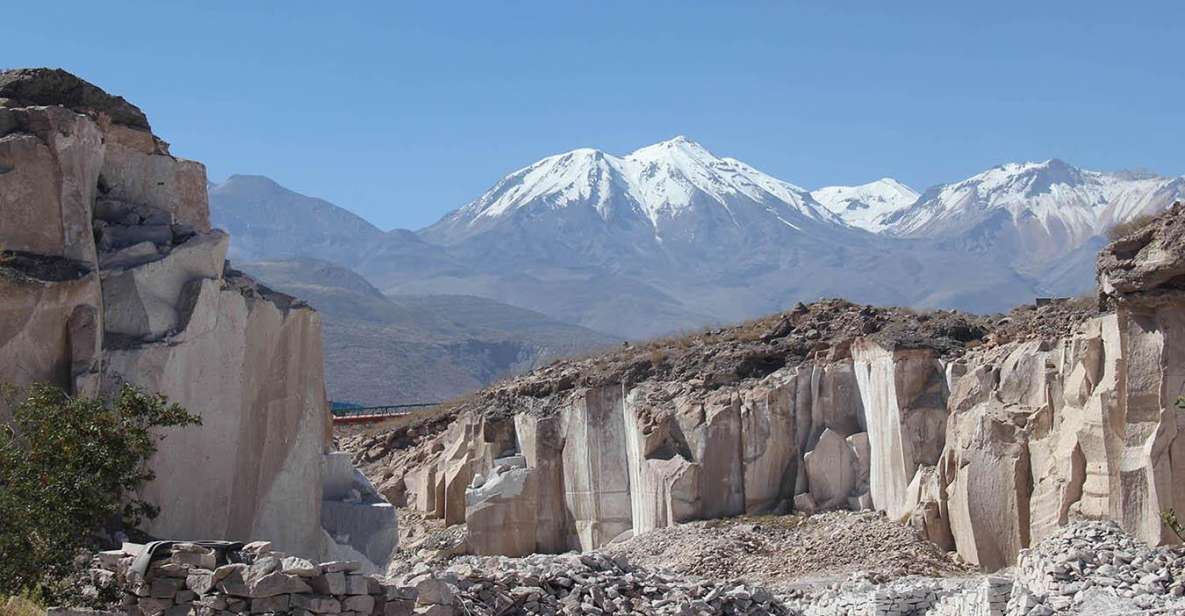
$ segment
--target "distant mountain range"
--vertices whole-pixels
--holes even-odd
[[[385,296],[362,277],[341,266],[309,258],[238,262],[234,265],[276,289],[304,299],[321,313],[324,325],[327,391],[332,400],[372,405],[445,401],[510,375],[524,372],[556,359],[620,343],[617,339],[574,325],[562,323],[539,313],[472,296]]]
[[[921,194],[889,177],[860,186],[826,187],[811,191],[763,173],[735,158],[719,157],[691,140],[679,137],[618,156],[587,148],[549,157],[507,175],[483,194],[424,230],[385,232],[333,204],[294,193],[261,176],[235,176],[210,190],[214,221],[232,234],[231,257],[238,260],[314,257],[355,271],[388,296],[475,296],[546,315],[549,319],[630,340],[765,314],[801,301],[836,295],[863,302],[995,312],[1040,295],[1072,295],[1092,289],[1094,253],[1108,227],[1139,214],[1154,213],[1185,197],[1185,178],[1126,172],[1107,173],[1078,169],[1059,160],[1005,164],[959,182],[933,187]]]

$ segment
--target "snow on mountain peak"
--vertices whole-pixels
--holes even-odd
[[[925,237],[950,237],[967,231],[986,221],[998,212],[1006,212],[1017,225],[1023,220],[1027,226],[1039,225],[1043,233],[1072,245],[1104,232],[1111,225],[1140,213],[1154,213],[1181,193],[1181,179],[1146,175],[1115,174],[1081,169],[1055,158],[1040,162],[1005,163],[961,181],[932,188],[913,206],[885,220],[888,233],[900,236]]]
[[[509,175],[480,197],[448,218],[473,226],[483,220],[496,219],[525,207],[555,210],[572,206],[592,207],[603,220],[615,214],[641,213],[656,230],[666,221],[704,207],[722,207],[735,220],[733,208],[757,205],[775,213],[785,223],[795,228],[786,218],[804,216],[812,220],[836,223],[838,219],[811,198],[805,190],[767,175],[738,160],[718,157],[702,145],[683,136],[640,148],[624,156],[616,156],[594,149],[584,148],[548,157]]]
[[[838,216],[847,224],[873,232],[881,232],[886,226],[885,219],[897,212],[906,209],[915,202],[919,195],[915,190],[892,178],[885,177],[875,181],[856,186],[827,186],[811,192],[812,197]]]

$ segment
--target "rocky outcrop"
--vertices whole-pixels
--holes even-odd
[[[1099,292],[1104,299],[1121,300],[1135,296],[1145,299],[1163,295],[1174,298],[1185,289],[1185,206],[1177,202],[1163,214],[1107,246],[1100,254],[1098,260]]]
[[[1110,519],[1140,539],[1155,545],[1178,540],[1162,523],[1160,513],[1170,509],[1183,510],[1180,485],[1185,481],[1185,455],[1172,455],[1185,449],[1185,439],[1178,438],[1183,411],[1176,402],[1185,391],[1185,382],[1178,367],[1185,356],[1185,293],[1175,285],[1176,274],[1185,264],[1177,241],[1184,217],[1179,204],[1144,228],[1111,244],[1100,256],[1100,291],[1110,311],[1082,322],[1073,334],[1054,340],[1015,342],[962,358],[963,375],[954,382],[948,403],[947,446],[938,470],[947,483],[937,497],[949,514],[949,524],[957,550],[968,560],[991,570],[1013,563],[1020,550],[1043,539],[1074,519]]]
[[[746,387],[731,387],[708,393],[684,390],[679,384],[648,382],[629,389],[619,385],[578,389],[567,393],[558,407],[550,410],[526,397],[512,422],[498,416],[464,415],[422,450],[423,459],[402,477],[407,504],[454,522],[467,522],[470,547],[475,553],[517,555],[573,549],[590,550],[638,533],[690,520],[753,513],[789,512],[795,502],[815,510],[868,508],[874,504],[869,492],[872,453],[854,361],[850,357],[832,362],[811,362],[774,372]],[[447,496],[463,489],[464,502]],[[912,476],[912,467],[896,471],[902,476]],[[449,472],[464,465],[471,473]]]
[[[169,155],[168,145],[153,135],[144,114],[133,105],[61,70],[32,69],[0,72],[0,249],[6,251],[0,264],[0,384],[53,383],[81,395],[112,395],[123,382],[163,394],[203,418],[201,427],[170,432],[151,464],[156,478],[144,488],[144,497],[165,512],[143,529],[159,537],[271,538],[284,551],[318,557],[332,546],[324,535],[349,536],[351,528],[382,528],[383,542],[347,541],[373,560],[384,561],[394,539],[392,510],[363,525],[350,507],[337,507],[342,495],[323,495],[322,457],[327,443],[327,419],[319,316],[304,303],[266,288],[225,265],[229,236],[209,226],[204,166]]]
[[[504,456],[524,454],[525,468],[499,469],[471,454],[464,459],[477,478],[511,473],[520,490],[470,488],[466,515],[471,543],[481,554],[504,550],[483,536],[501,530],[468,514],[493,508],[546,522],[546,539],[536,534],[534,552],[597,548],[622,537],[689,520],[753,513],[874,508],[915,527],[928,539],[989,571],[1015,564],[1018,554],[1077,519],[1110,519],[1141,540],[1157,545],[1178,540],[1162,523],[1161,512],[1185,507],[1185,438],[1179,437],[1185,416],[1177,401],[1185,391],[1185,299],[1184,206],[1175,206],[1157,220],[1110,245],[1099,258],[1103,313],[1076,300],[1045,301],[1016,311],[987,328],[951,313],[913,314],[826,301],[767,320],[652,347],[649,360],[631,350],[530,375],[471,400],[459,413],[466,423],[498,422]],[[355,443],[390,474],[443,473],[447,463],[436,451],[473,451],[484,428],[434,435],[429,430],[407,451],[371,440]],[[512,551],[522,554],[533,540],[525,530]],[[507,415],[515,416],[513,435],[506,435]]]

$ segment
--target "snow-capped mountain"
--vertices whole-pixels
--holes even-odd
[[[1043,162],[1011,163],[993,168],[964,180],[931,188],[909,207],[881,219],[884,233],[897,237],[957,240],[969,249],[983,251],[999,250],[1001,256],[1027,274],[1045,269],[1049,260],[1069,254],[1092,238],[1103,235],[1113,225],[1141,214],[1157,213],[1185,196],[1185,178],[1128,172],[1110,173],[1080,169],[1054,158]]]
[[[590,328],[636,336],[748,317],[784,307],[790,302],[834,295],[878,303],[1001,308],[1033,291],[1007,267],[955,252],[936,256],[930,244],[873,235],[829,209],[804,188],[760,171],[737,159],[718,156],[693,141],[680,137],[618,156],[588,148],[548,157],[509,174],[476,199],[420,233],[421,239],[446,248],[450,257],[472,265],[470,271],[425,279],[384,274],[380,287],[402,293],[471,293],[573,319]],[[874,204],[887,215],[917,193],[886,179],[864,187],[824,192],[835,201],[854,196]],[[979,271],[982,277],[968,280],[965,271]]]
[[[477,296],[546,314],[551,318],[632,339],[756,316],[819,297],[841,297],[869,303],[958,308],[984,312],[1003,310],[1039,295],[1073,295],[1093,287],[1094,256],[1108,227],[1142,213],[1154,213],[1185,196],[1185,178],[1080,170],[1060,161],[1006,164],[961,181],[932,188],[921,195],[889,177],[861,186],[820,188],[812,193],[732,158],[718,156],[687,138],[676,138],[620,156],[583,148],[543,159],[503,177],[481,196],[419,232],[369,229],[333,206],[255,182],[234,181],[211,190],[211,207],[231,228],[240,251],[258,258],[307,254],[353,267],[386,293]]]
[[[866,184],[855,186],[830,186],[821,188],[811,192],[813,198],[842,219],[847,224],[873,232],[881,232],[885,227],[884,219],[899,211],[909,207],[918,199],[919,193],[908,186],[892,178],[887,177]]]
[[[744,229],[770,224],[799,232],[807,228],[838,227],[843,222],[804,189],[761,172],[737,159],[718,157],[699,144],[680,136],[618,157],[595,149],[579,149],[546,158],[510,174],[478,198],[423,232],[426,238],[452,244],[514,220],[564,217],[581,220],[585,226],[599,219],[601,226],[647,233],[660,243],[708,241],[725,227]],[[582,227],[581,235],[592,230]]]

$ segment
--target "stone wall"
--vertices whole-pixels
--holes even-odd
[[[133,616],[185,616],[191,614],[340,614],[346,616],[399,616],[411,614],[416,605],[417,589],[386,584],[373,577],[361,573],[362,562],[334,561],[319,564],[274,550],[269,542],[256,542],[226,550],[192,543],[179,543],[153,554],[145,571],[136,568],[137,557],[147,548],[143,545],[125,544],[123,549],[99,553],[95,558],[90,573],[91,583],[98,589],[116,595],[121,612]]]
[[[263,542],[221,553],[195,544],[178,544],[154,560],[144,575],[133,570],[133,562],[144,546],[127,544],[124,549],[98,554],[90,573],[95,587],[112,590],[119,598],[119,608],[108,613],[132,616],[169,616],[251,614],[329,614],[345,616],[406,616],[414,613],[433,616],[494,616],[500,614],[731,614],[761,616],[788,616],[795,613],[766,590],[742,583],[684,579],[641,569],[598,555],[566,555],[522,560],[457,562],[445,570],[431,571],[424,566],[391,583],[361,573],[357,562],[335,561],[319,564],[273,551]],[[70,612],[53,610],[64,616]]]
[[[61,70],[34,69],[0,72],[0,246],[9,256],[0,266],[0,382],[19,386],[46,381],[79,395],[113,395],[124,382],[163,394],[202,418],[202,425],[169,433],[151,464],[157,478],[145,487],[143,497],[162,507],[163,514],[143,529],[158,537],[271,538],[281,550],[317,557],[334,547],[322,529],[322,458],[328,439],[320,319],[316,312],[298,300],[266,289],[225,263],[229,237],[209,224],[204,166],[170,155],[168,145],[153,135],[144,115],[135,106]],[[333,500],[335,534],[350,535],[341,525],[357,503]],[[382,561],[383,553],[381,541],[368,553]],[[394,527],[394,512],[387,512],[388,527]]]

